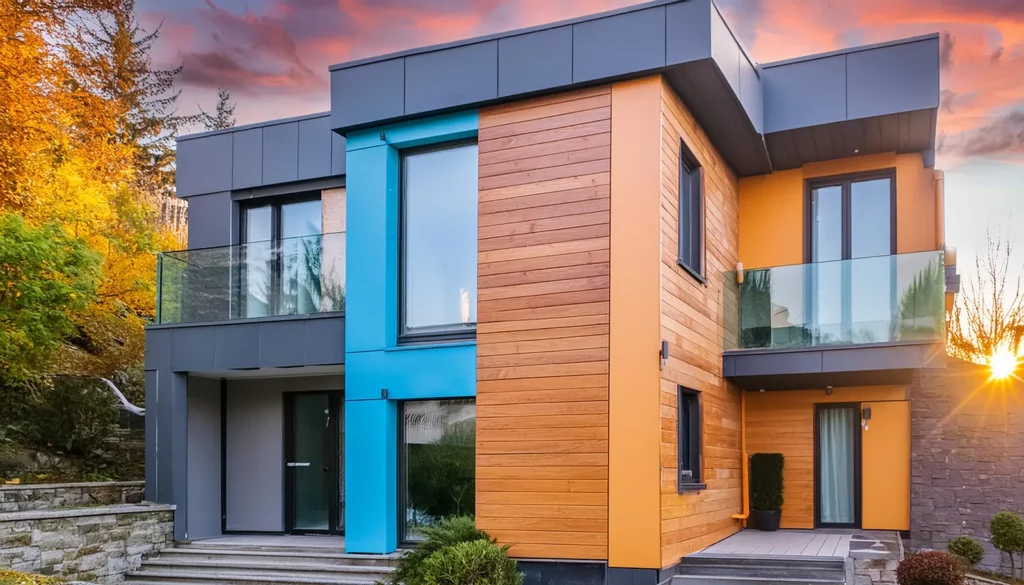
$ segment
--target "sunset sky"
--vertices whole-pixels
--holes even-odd
[[[761,63],[840,48],[930,33],[942,33],[942,94],[938,131],[938,166],[947,172],[947,241],[960,250],[961,274],[969,274],[975,251],[983,246],[987,227],[1020,241],[1024,209],[1024,0],[716,0],[730,25],[755,60]],[[426,45],[541,24],[637,3],[625,0],[137,0],[142,22],[149,29],[162,23],[162,35],[156,47],[157,65],[183,65],[181,112],[195,111],[197,102],[212,108],[218,87],[228,87],[236,98],[238,124],[329,110],[329,64]],[[1016,254],[1024,266],[1024,241]]]

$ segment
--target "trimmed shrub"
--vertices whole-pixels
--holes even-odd
[[[965,576],[965,569],[963,563],[946,552],[938,551],[925,551],[907,555],[899,564],[897,570],[897,584],[902,585],[963,585]]]
[[[782,454],[776,453],[760,453],[752,455],[751,462],[750,483],[751,505],[754,510],[763,511],[769,511],[780,510],[784,504],[783,487],[783,478],[784,458]]]
[[[963,561],[968,568],[972,568],[983,560],[985,552],[981,544],[967,536],[957,536],[949,541],[947,545],[947,549],[949,553]]]
[[[1008,554],[1011,565],[1011,576],[1016,577],[1015,555],[1024,554],[1024,520],[1014,512],[1003,511],[994,515],[990,522],[991,542],[996,549]]]
[[[490,542],[486,532],[476,529],[474,518],[466,516],[460,516],[443,519],[435,525],[423,527],[421,531],[425,539],[398,561],[396,569],[391,575],[390,583],[394,585],[425,585],[423,573],[425,561],[435,553],[445,548],[461,543],[482,540]]]
[[[423,566],[424,585],[521,585],[525,576],[517,571],[516,561],[507,557],[508,546],[501,547],[487,540],[477,540],[455,544],[437,551],[427,558]]]

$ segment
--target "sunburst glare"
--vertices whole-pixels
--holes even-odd
[[[989,359],[989,364],[992,379],[999,380],[1007,379],[1015,374],[1019,361],[1018,357],[1008,348],[1001,346],[993,351]]]

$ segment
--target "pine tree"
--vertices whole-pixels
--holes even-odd
[[[208,113],[200,106],[200,115],[202,118],[202,122],[206,130],[221,130],[234,127],[236,123],[234,112],[235,114],[236,103],[231,100],[231,95],[230,90],[221,87],[218,91],[218,100],[213,114]]]

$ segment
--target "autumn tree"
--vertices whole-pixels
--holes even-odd
[[[206,130],[221,130],[234,127],[236,123],[235,116],[236,103],[232,101],[230,90],[221,87],[218,91],[218,100],[213,113],[208,113],[200,105],[200,116],[203,124]]]
[[[1024,337],[1024,290],[1022,286],[1022,269],[1013,263],[1013,245],[1011,241],[1000,239],[987,231],[985,250],[975,258],[975,272],[957,297],[948,326],[947,350],[952,356],[977,363],[985,363],[997,350],[1008,351],[1015,355],[1020,355],[1022,337]]]

